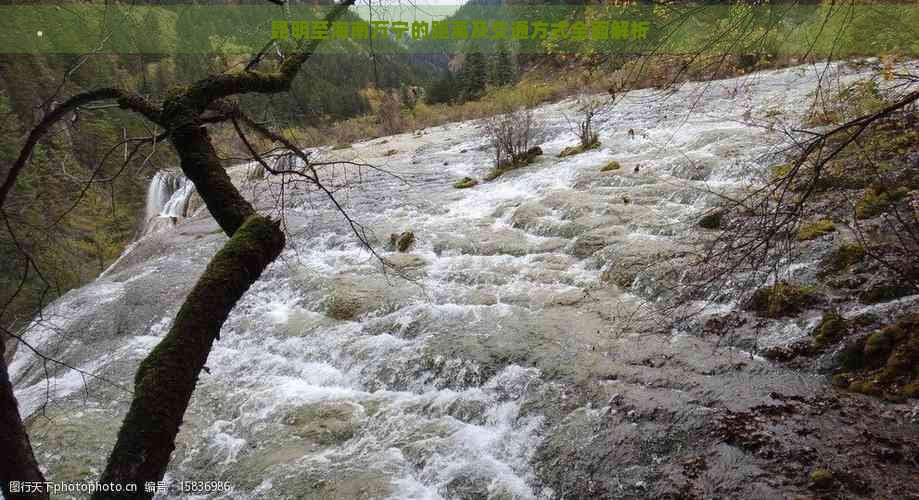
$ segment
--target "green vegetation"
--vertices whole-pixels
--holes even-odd
[[[822,274],[832,274],[842,271],[855,264],[862,261],[866,255],[865,249],[861,246],[857,244],[843,244],[831,252],[822,262]]]
[[[475,186],[479,183],[476,179],[469,177],[465,177],[453,183],[453,187],[457,189],[463,189],[470,188]]]
[[[717,212],[713,212],[705,215],[700,219],[698,224],[701,228],[713,230],[721,227],[723,215],[721,211]]]
[[[884,396],[889,399],[915,398],[919,395],[916,391],[919,380],[919,314],[913,313],[901,317],[893,324],[884,327],[847,345],[842,354],[840,361],[841,371],[835,375],[833,380],[836,385],[858,393]]]
[[[612,160],[602,167],[601,166],[600,172],[607,172],[620,170],[622,168],[620,163],[614,160]]]
[[[486,181],[491,181],[506,173],[528,165],[534,161],[538,156],[542,155],[542,151],[539,145],[531,148],[524,154],[509,161],[504,162],[489,171],[482,179]]]
[[[822,219],[817,222],[801,226],[798,231],[797,238],[800,241],[804,241],[811,240],[837,230],[831,220],[826,219]]]
[[[825,313],[813,333],[815,347],[822,348],[837,342],[849,334],[849,323],[840,315],[838,311],[833,310]]]
[[[810,475],[811,486],[815,489],[820,490],[826,490],[831,488],[835,481],[834,474],[829,469],[819,468],[812,471]]]
[[[747,308],[770,318],[778,318],[795,315],[816,302],[817,294],[813,288],[794,285],[784,282],[780,282],[772,286],[761,288],[755,291],[748,303]]]
[[[562,158],[575,155],[580,154],[586,151],[594,149],[599,148],[601,144],[597,136],[594,134],[592,137],[592,141],[586,146],[580,144],[576,146],[572,146],[564,148],[559,154],[558,157]]]
[[[889,301],[908,295],[913,292],[912,288],[906,284],[895,281],[889,281],[871,286],[859,293],[858,298],[862,303],[871,304]]]
[[[415,234],[411,231],[406,231],[399,234],[394,233],[390,235],[390,246],[399,252],[407,252],[415,242]]]
[[[868,188],[865,192],[861,200],[855,205],[855,214],[857,219],[867,219],[875,217],[889,210],[892,205],[905,199],[909,191],[906,187],[900,187],[889,189],[874,186]]]

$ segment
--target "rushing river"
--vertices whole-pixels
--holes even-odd
[[[535,109],[544,156],[527,167],[469,189],[453,189],[452,182],[465,176],[480,177],[489,169],[490,155],[480,122],[464,122],[361,143],[322,155],[367,161],[387,170],[325,169],[328,183],[343,186],[338,195],[350,214],[368,230],[388,268],[361,246],[345,222],[320,195],[291,184],[285,194],[289,247],[236,306],[208,360],[185,420],[166,480],[228,481],[235,490],[210,498],[423,499],[518,499],[563,497],[562,481],[540,480],[540,470],[557,470],[540,450],[583,439],[586,434],[561,432],[574,421],[596,422],[619,398],[644,395],[655,404],[702,409],[741,400],[718,375],[742,359],[759,366],[748,374],[752,401],[771,384],[804,394],[821,382],[796,376],[736,349],[726,354],[688,336],[647,340],[637,337],[647,306],[660,293],[655,271],[635,273],[627,289],[608,279],[616,262],[666,253],[694,239],[696,217],[718,200],[707,191],[734,190],[763,174],[787,140],[781,128],[799,121],[820,75],[818,68],[802,67],[751,75],[741,79],[686,85],[670,95],[648,90],[625,94],[599,125],[601,148],[561,159],[558,151],[577,142],[564,117],[573,113],[571,100]],[[163,231],[148,231],[100,279],[57,300],[25,337],[47,353],[100,376],[96,379],[50,365],[47,369],[22,347],[10,365],[23,415],[28,417],[39,461],[56,480],[79,480],[99,474],[131,397],[127,391],[138,363],[161,338],[193,282],[226,239],[203,207],[185,213],[191,188],[181,177],[160,173],[151,187],[147,218],[172,217],[178,224]],[[262,210],[274,215],[278,189],[243,166],[232,169],[233,177]],[[686,356],[651,375],[626,362],[656,349]],[[417,240],[406,254],[388,250],[389,234],[412,230]],[[604,374],[613,357],[623,366],[615,377]],[[644,487],[638,479],[622,478],[624,491]],[[592,402],[569,395],[590,390],[601,394]],[[619,172],[598,171],[612,159],[623,165]],[[782,335],[800,334],[804,325],[790,325]],[[602,392],[618,378],[625,388]]]

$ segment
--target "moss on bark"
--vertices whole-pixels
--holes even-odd
[[[135,397],[119,433],[116,445],[102,478],[102,482],[135,483],[143,493],[143,482],[161,480],[166,469],[182,419],[214,341],[219,338],[219,331],[233,307],[266,267],[280,254],[285,242],[284,236],[277,222],[263,216],[255,215],[248,218],[227,243],[214,257],[184,302],[169,332],[140,365],[135,378]],[[99,492],[93,498],[124,498],[116,494]]]

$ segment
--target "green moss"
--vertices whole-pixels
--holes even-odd
[[[609,162],[600,169],[600,172],[605,172],[616,171],[621,169],[621,164],[614,160]]]
[[[813,333],[814,337],[814,345],[817,347],[824,347],[839,341],[847,335],[849,331],[849,323],[836,311],[828,311],[823,316],[820,322]]]
[[[840,359],[842,371],[834,376],[834,383],[853,392],[878,396],[883,395],[886,399],[895,400],[917,397],[917,389],[919,382],[919,314],[913,313],[898,318],[897,322],[880,329],[867,336],[847,346]]]
[[[789,163],[772,166],[772,171],[774,179],[780,179],[786,177],[791,171],[793,167],[793,164]]]
[[[352,146],[349,144],[338,144],[332,147],[333,152],[335,150],[341,150],[350,148]]]
[[[907,295],[911,293],[912,289],[905,285],[898,283],[892,283],[888,282],[879,284],[862,291],[859,295],[859,300],[866,304],[873,304],[893,300]]]
[[[382,155],[387,157],[389,156],[392,156],[398,154],[399,151],[396,149],[389,149]]]
[[[814,223],[804,225],[800,227],[796,238],[801,241],[811,240],[829,233],[835,231],[836,229],[833,223],[827,219],[823,219]]]
[[[902,390],[903,395],[908,398],[919,398],[919,382],[914,382],[904,386]]]
[[[869,187],[865,192],[861,200],[856,203],[855,210],[856,219],[868,219],[879,215],[885,212],[894,204],[905,199],[909,191],[907,187],[899,187],[895,189],[888,189],[876,187]]]
[[[533,162],[539,156],[543,154],[543,153],[540,147],[536,146],[536,147],[531,148],[526,152],[517,156],[510,161],[506,161],[501,163],[487,173],[482,180],[489,181],[493,180],[507,172],[523,167]]]
[[[577,155],[589,150],[595,149],[600,147],[601,143],[597,138],[594,138],[593,142],[586,146],[580,144],[576,146],[566,147],[559,153],[558,157],[561,158]]]
[[[699,220],[698,225],[703,228],[712,230],[720,228],[722,223],[723,215],[721,212],[714,212],[705,215]]]
[[[813,288],[793,285],[785,282],[781,282],[772,286],[761,288],[755,291],[748,304],[748,308],[768,317],[775,318],[790,316],[798,313],[815,302],[817,296]]]
[[[823,274],[830,274],[839,272],[863,260],[866,254],[865,250],[862,246],[855,244],[844,244],[837,248],[826,257],[823,262]]]
[[[811,486],[815,489],[823,490],[830,489],[833,485],[835,481],[833,472],[827,469],[819,468],[812,471],[810,475]]]
[[[415,234],[411,231],[406,231],[400,234],[396,234],[394,233],[390,235],[390,243],[393,248],[400,252],[407,252],[415,242]]]
[[[469,177],[465,177],[453,183],[453,187],[457,189],[464,189],[473,187],[479,183],[476,179]]]

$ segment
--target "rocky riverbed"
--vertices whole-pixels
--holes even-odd
[[[740,79],[687,85],[666,95],[650,90],[628,93],[599,125],[601,147],[561,159],[557,154],[576,141],[565,120],[571,101],[536,108],[542,156],[529,165],[463,190],[452,185],[464,177],[481,179],[492,165],[481,122],[466,122],[354,144],[350,148],[319,152],[325,157],[373,163],[382,170],[329,167],[322,172],[352,217],[365,228],[379,258],[362,247],[344,220],[319,194],[290,185],[284,196],[289,247],[230,315],[191,402],[167,480],[230,481],[235,491],[210,498],[378,499],[693,498],[919,498],[919,417],[915,406],[835,390],[817,359],[791,366],[761,357],[762,346],[788,345],[809,335],[822,313],[806,310],[791,318],[767,319],[739,307],[751,289],[727,290],[731,300],[707,305],[697,317],[676,324],[657,305],[691,265],[687,256],[701,236],[698,218],[719,201],[716,193],[734,192],[765,177],[789,138],[779,130],[798,121],[820,75],[819,68],[803,67],[754,74]],[[26,336],[48,354],[98,375],[97,379],[43,364],[21,348],[10,366],[39,460],[52,480],[83,480],[99,474],[128,404],[134,369],[165,332],[186,293],[225,238],[205,208],[192,204],[188,214],[143,235],[100,279],[58,300]],[[261,209],[274,213],[280,187],[248,166],[234,167],[232,176]],[[887,320],[915,306],[916,296],[865,307]],[[787,272],[805,278],[816,271],[806,258],[788,264]],[[855,79],[857,70],[839,66],[839,79]],[[615,159],[620,169],[602,169]],[[157,190],[159,205],[169,196]]]

